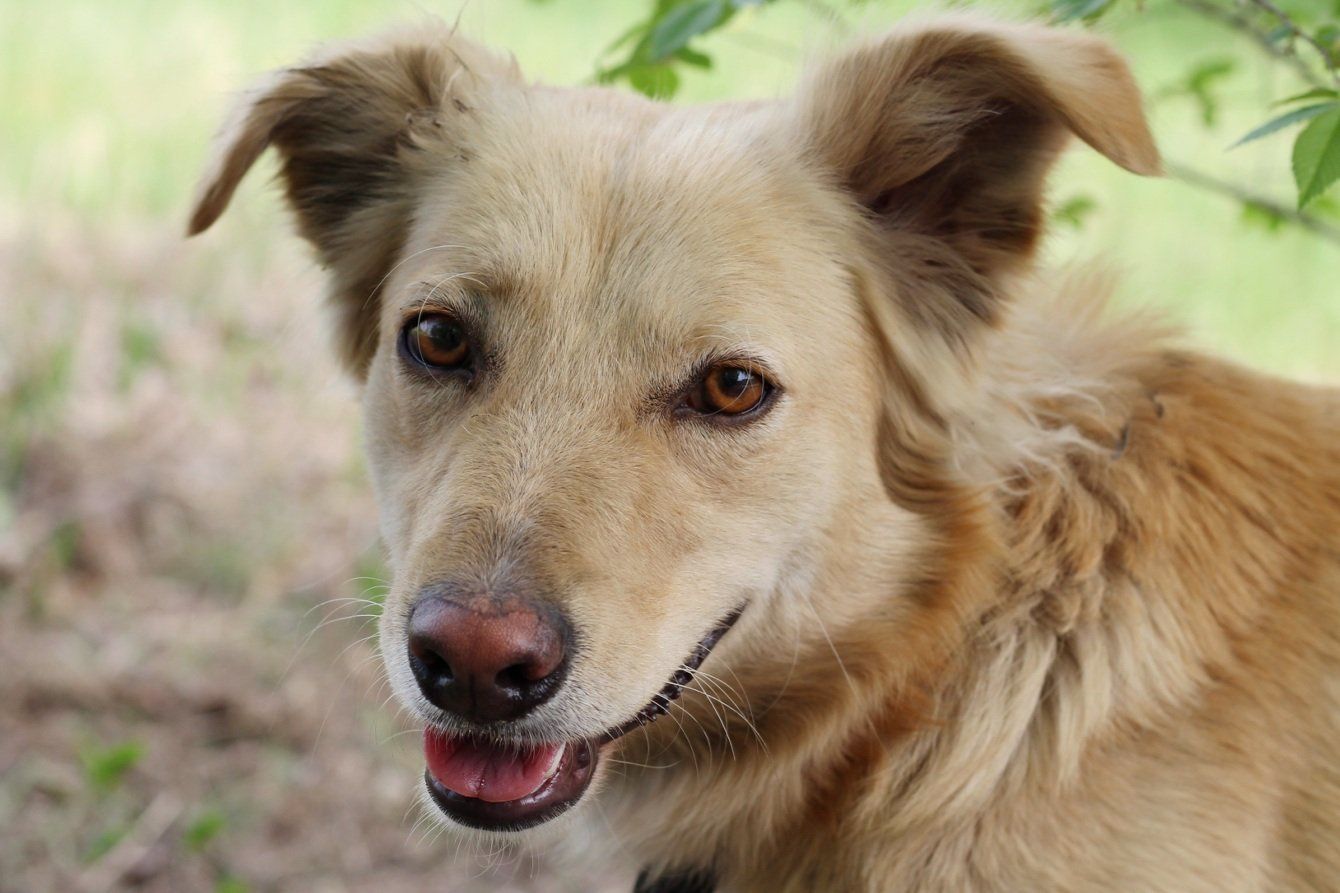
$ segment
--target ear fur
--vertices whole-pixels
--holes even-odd
[[[895,277],[933,283],[934,290],[951,295],[947,303],[922,302],[907,309],[911,317],[956,341],[968,335],[976,322],[995,322],[1000,311],[999,279],[1026,266],[1043,226],[1043,181],[1069,134],[1076,135],[1122,167],[1140,174],[1158,174],[1160,160],[1143,115],[1140,94],[1123,59],[1103,40],[1079,31],[963,19],[942,19],[901,29],[817,68],[798,96],[799,121],[813,160],[831,172],[874,222]]]
[[[451,132],[490,82],[520,82],[519,70],[456,35],[454,30],[437,21],[320,51],[308,64],[273,72],[242,99],[220,133],[216,155],[202,179],[190,218],[189,236],[208,229],[226,208],[240,180],[268,146],[274,146],[281,158],[281,177],[301,235],[315,247],[320,260],[331,272],[330,300],[337,313],[337,329],[346,366],[360,379],[365,375],[376,339],[382,282],[401,249],[414,211],[419,158],[435,145],[449,147]]]

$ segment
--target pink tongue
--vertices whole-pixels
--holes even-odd
[[[547,744],[520,752],[467,738],[451,737],[431,728],[424,731],[424,743],[427,766],[434,778],[447,789],[462,796],[495,803],[516,800],[535,793],[552,774],[560,758],[563,745]]]

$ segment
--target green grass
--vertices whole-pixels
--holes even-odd
[[[589,80],[601,50],[639,15],[642,4],[621,0],[476,0],[465,5],[351,0],[304,4],[147,0],[110,4],[96,0],[57,0],[53,3],[0,5],[0,212],[41,227],[53,220],[114,236],[124,226],[178,231],[209,142],[232,95],[263,71],[295,61],[318,42],[356,34],[430,11],[461,20],[468,33],[513,51],[531,76],[566,85]],[[1245,220],[1236,203],[1171,180],[1140,181],[1086,151],[1070,153],[1053,184],[1057,203],[1090,199],[1094,206],[1079,228],[1060,227],[1047,252],[1056,264],[1100,256],[1125,273],[1122,301],[1164,307],[1211,348],[1290,375],[1340,381],[1340,250],[1292,228],[1273,231]],[[1263,119],[1267,102],[1293,89],[1287,78],[1215,27],[1156,3],[1142,14],[1132,9],[1112,15],[1103,26],[1128,52],[1152,103],[1151,115],[1166,155],[1259,191],[1290,199],[1287,134],[1229,151],[1228,146]],[[712,72],[686,71],[679,101],[782,95],[807,55],[837,42],[843,33],[797,0],[782,0],[775,6],[746,14],[702,46],[716,58]],[[243,193],[240,212],[222,224],[244,247],[229,262],[260,264],[282,218],[263,176],[252,176]],[[1196,66],[1226,57],[1239,59],[1236,69],[1213,85],[1220,104],[1214,129],[1201,125],[1199,108],[1176,88]],[[126,328],[126,375],[155,360],[156,346],[138,321]],[[860,32],[879,27],[915,4],[871,2],[850,13]]]
[[[81,754],[85,779],[94,789],[105,793],[113,790],[121,784],[125,777],[143,758],[145,751],[143,745],[132,740],[105,747],[94,745],[88,746]]]

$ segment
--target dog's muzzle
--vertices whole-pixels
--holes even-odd
[[[682,666],[639,712],[622,724],[591,738],[540,744],[512,742],[480,734],[463,734],[431,726],[424,731],[425,783],[431,799],[447,816],[464,825],[489,831],[517,831],[549,821],[580,801],[595,774],[602,748],[634,729],[647,724],[664,715],[692,680],[695,672],[742,613],[742,607],[732,612],[701,639]]]

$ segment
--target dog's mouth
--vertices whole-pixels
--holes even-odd
[[[429,795],[444,814],[463,825],[493,831],[516,831],[548,821],[576,803],[588,787],[598,759],[598,743],[589,739],[519,748],[465,737],[456,737],[431,727],[424,734],[426,764],[425,781]]]
[[[505,743],[473,735],[454,733],[430,725],[424,732],[426,788],[432,800],[446,815],[462,825],[490,831],[518,831],[549,821],[577,803],[587,790],[599,760],[601,749],[629,732],[663,716],[693,678],[694,672],[741,615],[743,608],[735,610],[701,640],[679,670],[674,673],[663,688],[631,719],[594,737],[554,743],[534,744]]]

